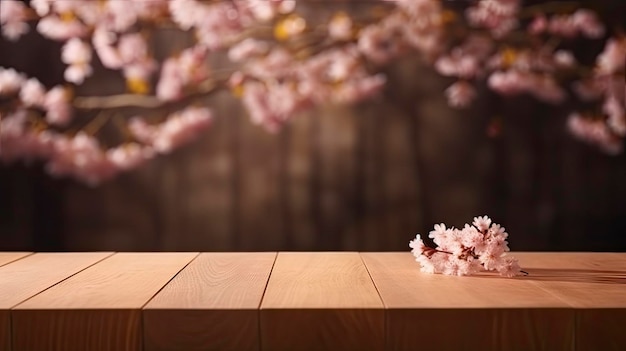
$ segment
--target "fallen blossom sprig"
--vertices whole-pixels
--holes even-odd
[[[505,228],[495,223],[488,216],[474,218],[472,225],[466,224],[463,229],[447,228],[444,223],[435,225],[429,236],[438,247],[433,248],[426,245],[418,234],[409,244],[412,253],[421,266],[421,271],[427,273],[435,273],[461,276],[474,274],[482,270],[495,271],[506,277],[512,277],[529,273],[521,270],[517,259],[506,254],[509,250]]]

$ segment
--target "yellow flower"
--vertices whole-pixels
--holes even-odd
[[[143,79],[139,78],[128,78],[126,82],[127,87],[130,92],[144,95],[148,93],[150,88],[147,81]]]
[[[517,57],[517,52],[515,49],[509,48],[505,48],[507,49],[502,50],[501,55],[502,62],[504,66],[510,66],[516,61]]]
[[[306,28],[306,23],[305,19],[297,15],[293,14],[284,18],[277,22],[274,28],[274,37],[280,41],[284,41],[289,39],[302,33]]]

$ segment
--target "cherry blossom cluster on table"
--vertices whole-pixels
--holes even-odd
[[[30,0],[29,5],[17,0],[0,1],[0,22],[4,39],[16,41],[33,29],[45,38],[63,43],[60,60],[66,66],[63,85],[44,86],[40,80],[8,67],[0,67],[0,160],[41,160],[52,175],[68,175],[94,185],[140,165],[158,155],[168,153],[200,136],[213,119],[208,96],[223,89],[241,100],[253,122],[274,133],[299,112],[321,104],[357,102],[380,93],[387,81],[382,69],[401,56],[418,56],[442,75],[457,79],[444,93],[453,108],[468,107],[478,94],[476,86],[484,84],[493,92],[503,96],[527,94],[546,103],[580,107],[570,113],[567,125],[572,134],[613,155],[622,152],[626,128],[626,90],[625,86],[626,38],[622,29],[606,25],[597,14],[572,2],[550,2],[526,7],[522,0],[481,0],[462,2],[435,0],[381,0],[364,3],[372,8],[365,16],[339,10],[321,20],[302,15],[313,2],[286,0],[98,0]],[[81,96],[79,87],[94,76],[94,67],[101,66],[123,76],[127,87],[117,95]],[[164,58],[155,57],[151,45],[158,30],[173,30],[193,35],[193,44]],[[583,64],[571,49],[574,41],[599,42],[604,47],[591,63]],[[105,140],[104,125],[115,126],[120,134],[114,141]],[[213,56],[223,55],[229,59],[226,67],[215,66]]]
[[[443,223],[434,226],[434,230],[430,232],[429,236],[438,247],[433,248],[426,245],[419,234],[409,244],[412,253],[421,267],[422,272],[461,276],[474,274],[483,270],[499,272],[501,276],[512,277],[528,273],[521,270],[518,260],[506,254],[509,250],[505,228],[495,223],[488,216],[474,217],[472,225],[466,224],[463,229],[447,228]]]

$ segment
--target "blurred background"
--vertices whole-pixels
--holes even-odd
[[[408,242],[418,233],[427,234],[437,222],[460,228],[478,215],[488,215],[508,229],[511,250],[588,251],[626,251],[626,155],[610,156],[569,136],[565,124],[568,108],[542,104],[529,97],[503,98],[483,90],[479,100],[468,110],[449,109],[442,91],[453,81],[442,77],[410,55],[387,69],[388,85],[382,96],[353,106],[324,106],[296,116],[277,135],[253,125],[239,101],[226,92],[211,96],[216,118],[212,127],[196,142],[93,189],[70,179],[56,179],[45,174],[40,164],[0,164],[0,250],[235,251],[290,250],[354,250],[369,251],[408,250]],[[60,45],[43,39],[33,31],[16,44],[0,40],[0,66],[13,67],[39,79],[48,86],[62,82],[64,66],[59,62]],[[80,94],[89,95],[123,85],[122,78],[101,70],[80,89]],[[185,47],[184,42],[173,42],[165,36],[155,42],[156,47],[170,45]],[[602,44],[580,50],[601,50]]]

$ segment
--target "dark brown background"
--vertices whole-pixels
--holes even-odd
[[[0,250],[188,250],[221,251],[292,250],[408,250],[408,242],[417,233],[426,234],[436,222],[460,227],[477,215],[487,214],[509,230],[512,250],[595,250],[626,251],[626,155],[608,156],[571,138],[565,130],[566,108],[546,106],[525,97],[505,100],[484,91],[477,103],[467,112],[448,109],[442,91],[452,82],[423,67],[416,58],[409,57],[388,69],[389,85],[382,97],[354,106],[325,106],[296,116],[280,133],[273,135],[251,124],[239,102],[225,93],[210,98],[218,116],[213,127],[196,142],[150,164],[94,189],[70,180],[50,178],[43,173],[41,165],[0,165]],[[41,40],[32,33],[23,44],[0,43],[0,66],[12,66],[42,79],[50,86],[61,79],[63,67],[58,65],[58,46]],[[120,84],[118,75],[101,72],[87,83],[81,93],[92,94],[100,88]],[[489,139],[485,131],[493,116],[502,116],[502,136]],[[593,44],[583,50],[598,50]]]

